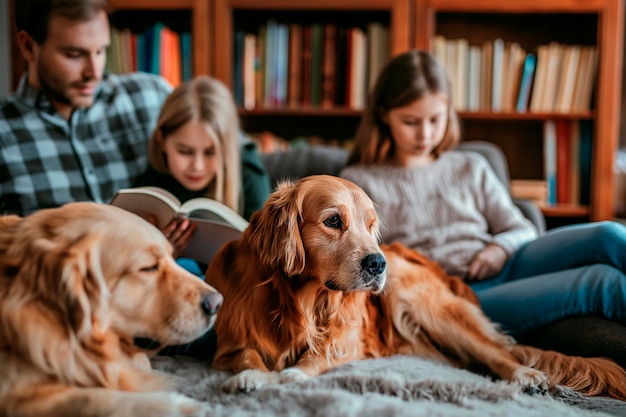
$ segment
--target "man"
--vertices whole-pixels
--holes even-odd
[[[104,74],[106,51],[110,41],[110,33],[106,0],[25,0],[16,3],[17,42],[28,67],[15,93],[0,100],[0,213],[29,214],[39,209],[58,206],[71,201],[86,201],[106,202],[121,188],[132,186],[134,179],[147,168],[147,141],[155,124],[161,105],[171,88],[161,77],[147,74],[118,75]]]

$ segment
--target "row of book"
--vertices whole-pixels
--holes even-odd
[[[578,121],[558,120],[546,120],[544,124],[544,173],[547,189],[546,201],[548,205],[561,204],[578,204],[587,205],[590,201],[590,186],[593,125],[589,120]]]
[[[250,110],[257,108],[281,108],[318,107],[322,108],[345,107],[360,109],[364,108],[368,90],[389,57],[389,29],[378,22],[370,22],[366,28],[341,26],[333,23],[314,23],[310,25],[280,23],[271,19],[255,33],[235,30],[234,67],[234,93],[237,106]]]
[[[109,72],[121,74],[139,71],[162,75],[171,85],[176,86],[182,82],[192,78],[191,36],[189,32],[179,33],[169,28],[162,23],[157,23],[140,33],[132,33],[128,28],[120,29],[113,27],[111,31],[111,42],[109,47],[107,64]]]
[[[589,111],[592,107],[593,91],[596,77],[597,53],[595,46],[565,45],[554,42],[544,45],[539,45],[534,51],[526,51],[518,42],[506,42],[500,38],[484,42],[482,45],[470,45],[467,39],[447,39],[442,36],[436,36],[434,42],[435,54],[448,70],[452,85],[454,105],[457,109],[467,111],[522,112],[553,112],[564,113]]]

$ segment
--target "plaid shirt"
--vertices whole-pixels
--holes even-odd
[[[27,75],[23,76],[15,94],[0,99],[0,213],[29,214],[39,209],[55,207],[74,201],[108,202],[117,190],[131,186],[136,178],[147,168],[147,141],[155,125],[162,104],[172,87],[161,78],[150,74],[138,73],[124,76],[107,74],[98,87],[93,105],[88,108],[74,109],[69,122],[56,112],[44,94],[28,86]]]

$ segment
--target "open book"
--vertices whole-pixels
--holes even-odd
[[[215,200],[207,198],[196,198],[189,200],[183,204],[171,193],[158,187],[138,187],[119,190],[109,203],[148,219],[152,214],[156,219],[156,224],[159,229],[163,229],[174,217],[187,217],[196,225],[196,229],[187,247],[180,255],[182,257],[191,258],[205,264],[209,264],[214,255],[224,243],[239,238],[248,225],[247,221],[239,214],[227,206]]]

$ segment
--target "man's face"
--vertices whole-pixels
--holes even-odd
[[[98,15],[88,21],[74,21],[58,15],[51,16],[48,26],[48,36],[40,46],[33,42],[33,49],[29,66],[30,74],[29,83],[49,95],[55,108],[68,119],[74,108],[88,107],[93,103],[95,90],[102,77],[106,61],[106,49],[110,42],[110,34],[108,18],[105,12],[101,11]]]

